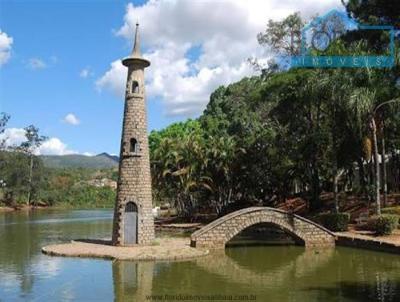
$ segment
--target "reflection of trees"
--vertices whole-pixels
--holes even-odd
[[[336,252],[330,263],[332,283],[324,286],[309,284],[305,286],[305,290],[311,290],[320,292],[322,294],[331,295],[336,292],[336,296],[357,301],[400,301],[400,262],[398,259],[398,255],[394,255],[346,248],[341,248],[340,252]]]
[[[252,294],[257,295],[257,300],[264,301],[345,301],[397,301],[400,291],[399,283],[400,277],[400,264],[398,256],[343,248],[312,251],[299,247],[252,247],[248,248],[235,248],[216,251],[208,256],[189,261],[157,263],[147,262],[114,262],[113,267],[115,301],[145,301],[146,295],[170,295],[189,294],[193,295],[216,294],[226,295],[243,294]]]
[[[57,211],[49,211],[41,210],[39,211],[21,211],[17,213],[12,212],[8,213],[0,213],[0,265],[1,273],[7,274],[8,278],[14,276],[19,282],[20,289],[22,293],[26,294],[30,293],[35,281],[36,271],[44,257],[48,257],[41,254],[41,248],[46,245],[52,243],[67,241],[78,238],[96,238],[108,236],[111,232],[111,215],[109,220],[104,219],[100,220],[85,220],[88,218],[104,217],[108,212],[100,211]]]
[[[33,287],[34,279],[34,274],[32,274],[31,262],[34,255],[40,252],[40,240],[38,240],[40,231],[37,227],[33,227],[25,222],[29,221],[34,214],[28,211],[23,211],[17,214],[13,213],[4,213],[4,225],[0,230],[0,242],[2,242],[0,249],[0,261],[2,269],[5,269],[15,274],[20,283],[21,291],[24,293],[29,293]]]
[[[203,269],[220,276],[229,281],[241,284],[252,284],[258,286],[280,286],[281,284],[295,282],[297,278],[304,276],[324,265],[329,261],[333,254],[333,249],[328,249],[318,252],[297,248],[281,248],[276,249],[273,247],[264,248],[241,248],[239,253],[237,249],[226,249],[226,255],[223,251],[215,252],[219,255],[211,254],[210,256],[197,259],[196,264]],[[278,254],[273,252],[278,250]]]
[[[400,263],[397,255],[391,255],[380,253],[341,248],[322,250],[317,252],[301,249],[297,247],[292,248],[286,247],[253,247],[251,248],[229,249],[196,260],[197,266],[204,271],[215,276],[214,278],[222,278],[227,282],[236,284],[243,287],[246,285],[263,294],[262,290],[268,289],[268,300],[303,301],[342,301],[342,299],[350,299],[356,301],[400,301]]]
[[[146,296],[151,295],[152,293],[154,266],[154,262],[142,262],[120,261],[114,261],[112,267],[113,273],[114,295],[114,301],[147,301]]]

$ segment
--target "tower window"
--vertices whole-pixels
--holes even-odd
[[[138,141],[134,138],[133,137],[130,141],[130,152],[133,153],[139,153],[139,145]]]
[[[137,81],[133,81],[132,84],[132,88],[131,92],[134,93],[139,93],[139,85]]]
[[[137,205],[133,202],[131,201],[127,203],[125,208],[125,212],[138,212]]]

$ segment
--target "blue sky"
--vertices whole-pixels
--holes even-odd
[[[53,139],[40,153],[47,154],[64,154],[74,152],[96,154],[102,152],[119,153],[123,105],[123,91],[125,72],[119,60],[130,53],[132,45],[134,23],[140,19],[144,55],[153,62],[147,74],[148,114],[149,130],[162,128],[173,122],[198,116],[206,106],[210,92],[220,85],[225,85],[253,73],[245,62],[247,58],[264,54],[256,43],[256,34],[263,29],[268,18],[280,18],[294,11],[303,10],[305,15],[336,7],[340,0],[330,0],[322,6],[317,0],[307,1],[269,1],[255,1],[247,5],[245,1],[200,2],[184,1],[88,1],[0,1],[0,34],[13,40],[5,51],[0,40],[0,52],[4,50],[9,58],[0,62],[0,110],[12,115],[8,127],[15,129],[10,132],[18,142],[19,129],[32,123],[41,129],[41,133]],[[230,11],[229,18],[225,18],[223,11]],[[308,2],[314,2],[316,6],[309,8]]]

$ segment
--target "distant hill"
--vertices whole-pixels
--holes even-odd
[[[118,156],[114,156],[107,153],[102,153],[95,156],[88,156],[76,154],[66,155],[42,155],[41,157],[45,166],[55,168],[89,168],[96,169],[107,168],[111,168],[118,167],[119,160]]]

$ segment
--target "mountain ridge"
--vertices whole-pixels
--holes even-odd
[[[115,155],[111,155],[106,152],[102,152],[94,156],[90,156],[79,154],[57,155],[41,155],[40,158],[42,159],[45,166],[51,168],[90,168],[95,169],[110,168],[114,168],[118,167],[119,161],[119,157]]]

